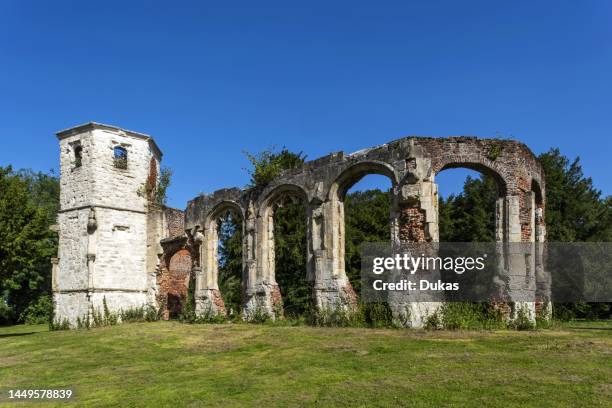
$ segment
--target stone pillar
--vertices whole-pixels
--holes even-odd
[[[520,313],[525,313],[530,321],[535,322],[535,302],[526,300],[532,291],[535,296],[535,263],[533,251],[533,247],[530,243],[529,227],[521,221],[533,218],[528,215],[533,208],[533,196],[522,191],[520,195],[505,196],[505,242],[511,245],[506,246],[505,261],[507,268],[507,286],[511,310],[509,318],[514,320]],[[518,301],[512,301],[515,297]]]
[[[218,233],[217,221],[214,217],[208,224],[204,232],[202,245],[200,245],[200,271],[194,271],[201,277],[197,280],[196,291],[196,316],[226,315],[225,305],[218,287],[218,261],[217,257],[218,247]]]
[[[52,271],[52,278],[51,282],[52,288],[52,292],[56,291],[58,288],[58,281],[57,283],[59,268],[59,258],[55,257],[53,257],[52,259],[51,257]]]
[[[255,255],[255,260],[248,260],[257,266],[249,265],[249,279],[245,291],[244,320],[251,320],[255,317],[263,314],[275,319],[282,316],[283,312],[282,298],[280,289],[275,279],[274,227],[273,214],[273,208],[269,206],[260,210],[256,218],[252,218],[246,222],[253,228],[255,245],[251,249]],[[245,236],[245,240],[249,240],[253,237]],[[253,245],[248,241],[246,245]]]
[[[422,243],[439,241],[438,216],[438,186],[431,180],[425,179],[405,184],[395,194],[394,200],[398,203],[398,235],[400,243]],[[419,293],[417,299],[413,293],[391,292],[389,296],[389,305],[397,322],[407,327],[423,327],[426,323],[428,318],[435,313],[442,306],[442,302],[430,298],[424,293]],[[416,163],[425,166],[417,158]]]
[[[544,218],[544,208],[542,203],[536,203],[534,214],[535,256],[536,288],[536,312],[539,317],[544,320],[550,320],[552,317],[552,311],[553,307],[551,298],[552,280],[549,272],[545,270],[545,252],[546,230]]]
[[[345,270],[345,234],[344,203],[335,197],[325,202],[310,204],[308,210],[308,246],[312,261],[309,266],[309,274],[313,279],[313,295],[315,304],[318,310],[327,311],[340,309],[346,311],[354,310],[357,303],[357,297],[350,283]]]

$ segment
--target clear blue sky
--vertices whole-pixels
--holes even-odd
[[[586,173],[605,194],[612,194],[612,1],[405,1],[287,2],[248,1],[221,2],[49,1],[0,0],[0,165],[46,170],[57,168],[58,148],[53,132],[89,121],[103,122],[153,135],[165,154],[164,163],[175,171],[170,204],[179,207],[198,193],[247,183],[245,151],[257,152],[274,145],[304,152],[311,159],[340,149],[349,152],[409,135],[465,135],[513,137],[528,144],[537,154],[557,145],[568,157],[580,156]],[[457,178],[446,177],[443,191],[459,188]]]

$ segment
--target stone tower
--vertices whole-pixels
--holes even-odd
[[[59,245],[58,258],[54,260],[53,283],[55,320],[61,322],[67,319],[73,327],[78,318],[86,318],[92,311],[103,310],[104,298],[110,311],[118,311],[155,303],[151,290],[154,286],[155,257],[150,254],[156,251],[154,240],[160,237],[149,237],[152,206],[148,199],[156,188],[162,154],[153,139],[147,135],[111,126],[92,122],[56,133],[60,146],[60,209],[58,217],[59,233]]]

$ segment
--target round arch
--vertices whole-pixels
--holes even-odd
[[[193,255],[189,248],[183,244],[186,244],[182,236],[181,239],[176,239],[163,245],[164,251],[160,260],[160,273],[157,275],[156,280],[158,289],[157,300],[161,308],[162,317],[166,320],[173,318],[177,318],[181,311],[183,302],[187,299],[190,281],[196,277],[193,274]]]
[[[237,202],[228,200],[226,201],[222,201],[216,204],[208,213],[206,220],[206,226],[210,225],[210,223],[217,219],[225,213],[229,212],[233,213],[239,216],[243,221],[244,217],[244,212],[241,206]]]
[[[507,191],[507,184],[505,178],[499,170],[485,163],[473,161],[449,161],[441,165],[439,169],[438,169],[433,172],[434,178],[436,174],[438,174],[447,169],[464,168],[476,171],[484,175],[490,176],[496,181],[498,188],[498,193],[500,197],[505,196]]]
[[[304,204],[308,202],[308,195],[304,188],[296,184],[291,184],[287,183],[276,186],[270,190],[265,193],[264,197],[260,202],[258,214],[263,215],[271,206],[274,203],[280,198],[284,196],[293,196],[299,199],[303,200]]]
[[[398,185],[398,180],[394,168],[390,165],[384,162],[374,161],[365,161],[354,164],[343,171],[338,176],[331,185],[327,195],[328,199],[338,198],[341,202],[350,188],[362,178],[370,174],[378,174],[388,177],[394,187]]]

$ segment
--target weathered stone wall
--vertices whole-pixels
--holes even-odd
[[[73,323],[87,308],[99,308],[104,297],[113,310],[152,304],[168,309],[169,298],[179,299],[186,294],[190,279],[194,279],[196,312],[225,314],[225,305],[218,286],[218,219],[229,211],[242,221],[243,251],[243,306],[246,319],[262,311],[274,317],[282,311],[281,289],[275,279],[274,210],[287,199],[300,200],[306,205],[307,232],[306,277],[311,284],[316,306],[322,309],[352,309],[358,299],[346,276],[344,258],[345,233],[344,216],[344,197],[351,186],[368,174],[382,174],[391,180],[390,242],[434,242],[438,240],[438,192],[435,175],[448,168],[465,167],[490,175],[497,181],[500,195],[496,203],[496,238],[506,242],[543,242],[545,238],[545,186],[541,166],[528,148],[517,141],[466,137],[432,138],[408,137],[346,155],[338,152],[304,163],[302,167],[284,172],[265,186],[249,189],[230,188],[199,196],[189,202],[185,212],[152,205],[149,199],[155,188],[162,154],[149,136],[109,126],[91,123],[59,133],[61,170],[60,246],[53,277],[57,319],[67,318]],[[407,325],[420,326],[441,304],[433,302],[395,299],[392,307],[396,317]],[[511,284],[532,285],[542,291],[548,286],[535,283],[542,265],[536,252],[530,262],[509,256],[505,262],[520,264]],[[114,167],[113,150],[117,145],[128,151],[128,169]],[[533,304],[514,304],[511,299],[502,299],[501,305],[510,305],[511,314],[525,307],[533,318],[536,309]],[[82,165],[76,166],[75,146],[82,148]],[[400,314],[410,309],[409,319]]]
[[[156,145],[148,136],[105,125],[91,123],[58,133],[60,144],[61,191],[60,195],[58,268],[54,268],[56,274],[54,281],[55,318],[60,321],[67,320],[74,326],[77,318],[85,318],[90,311],[102,308],[102,303],[105,298],[111,312],[146,305],[151,283],[149,253],[155,250],[148,238],[154,226],[150,225],[146,192],[147,179],[157,172],[161,155]],[[115,167],[114,148],[118,146],[126,150],[128,156],[127,169]],[[81,161],[76,158],[76,146],[81,146]]]
[[[185,212],[182,210],[166,207],[163,210],[166,225],[166,229],[163,238],[183,236],[185,232],[184,224],[185,216]]]
[[[344,271],[344,219],[343,200],[347,190],[366,174],[379,174],[387,176],[393,185],[390,216],[391,222],[390,239],[394,242],[429,242],[438,240],[438,191],[434,175],[448,168],[465,167],[493,176],[498,183],[500,193],[496,213],[498,217],[496,232],[499,240],[510,242],[529,242],[534,240],[536,209],[532,199],[532,185],[538,185],[541,200],[539,209],[544,207],[544,179],[540,165],[535,157],[525,145],[517,141],[466,137],[434,138],[409,137],[348,155],[338,152],[306,163],[300,168],[285,172],[264,187],[246,190],[226,189],[198,197],[188,203],[185,216],[185,228],[192,233],[201,234],[206,245],[197,249],[204,255],[212,250],[210,246],[217,242],[216,231],[208,227],[211,215],[219,206],[230,205],[243,214],[243,281],[246,316],[261,306],[271,314],[279,308],[279,289],[274,277],[273,209],[276,203],[290,196],[303,201],[307,207],[308,231],[307,266],[306,275],[311,282],[317,306],[321,308],[351,308],[356,298]],[[411,325],[422,325],[428,314],[434,313],[439,304],[427,302],[420,304],[409,304],[413,314]],[[202,265],[200,272],[205,282],[216,282],[216,270],[213,266]],[[544,232],[543,210],[539,210],[541,228]],[[216,290],[216,285],[212,284],[201,289]],[[525,265],[525,273],[529,273],[530,265]]]

